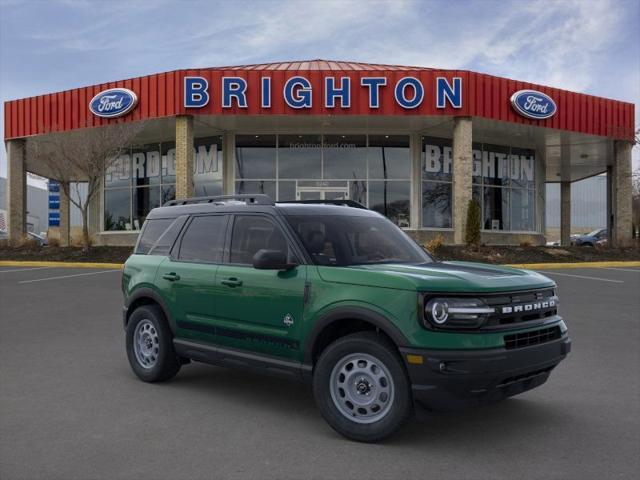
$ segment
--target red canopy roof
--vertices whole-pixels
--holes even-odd
[[[469,116],[570,131],[632,141],[634,137],[634,104],[463,70],[447,70],[418,67],[321,60],[314,60],[182,70],[150,75],[5,102],[4,114],[5,140],[60,131],[179,115],[386,115]],[[130,89],[137,94],[138,106],[125,116],[111,119],[97,117],[90,112],[88,105],[94,96],[104,90],[117,87]],[[509,105],[512,93],[525,89],[539,91],[551,97],[557,105],[557,113],[547,120],[533,120],[520,115]],[[293,109],[282,100],[283,84],[293,76],[303,76],[312,84],[313,108]],[[347,107],[326,108],[324,104],[324,81],[326,77],[349,77],[351,81],[351,104]],[[424,100],[417,108],[405,109],[398,105],[394,98],[394,85],[401,79],[409,76],[416,78],[424,85]],[[221,77],[241,77],[247,81],[247,107],[222,108],[220,98]],[[211,101],[201,108],[185,108],[183,100],[184,80],[185,76],[200,76],[207,80],[210,88]],[[451,81],[456,77],[462,78],[462,104],[459,109],[447,104],[445,108],[435,107],[435,87],[438,76]],[[388,83],[382,88],[379,108],[371,108],[367,89],[361,86],[360,78],[374,76],[385,77]],[[260,86],[262,77],[269,77],[273,99],[270,107],[261,107]]]

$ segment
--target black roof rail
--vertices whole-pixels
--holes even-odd
[[[164,206],[174,206],[196,204],[204,203],[223,204],[225,201],[230,200],[244,201],[248,205],[275,205],[272,199],[268,195],[262,194],[239,194],[237,195],[205,196],[199,197],[195,197],[184,199],[177,199],[168,201],[162,205]]]
[[[360,203],[356,201],[348,199],[343,199],[341,200],[338,199],[334,200],[306,200],[288,201],[276,202],[279,204],[326,204],[333,205],[344,206],[361,209],[367,209],[367,207]]]

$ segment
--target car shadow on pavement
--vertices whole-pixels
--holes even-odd
[[[475,448],[480,452],[484,448],[493,450],[502,444],[506,449],[512,441],[550,429],[560,428],[571,421],[563,406],[540,398],[528,398],[524,397],[514,397],[494,404],[457,411],[428,413],[419,419],[412,418],[392,437],[382,443],[386,445],[401,447],[419,445],[442,448],[455,448],[463,437],[465,443],[475,444]],[[343,438],[324,423],[314,401],[311,386],[300,382],[291,381],[242,370],[227,369],[195,364],[186,366],[171,383],[178,389],[188,391],[189,396],[209,396],[253,413],[257,410],[264,412],[265,416],[282,416],[289,422],[294,420],[309,428],[309,436],[333,437],[339,440]]]

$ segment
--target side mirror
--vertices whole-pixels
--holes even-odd
[[[253,258],[253,267],[257,269],[268,270],[289,270],[298,265],[294,263],[288,263],[286,253],[280,250],[272,250],[262,249],[257,251]]]

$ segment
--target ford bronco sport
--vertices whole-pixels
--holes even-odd
[[[238,195],[172,201],[149,212],[133,254],[125,264],[122,282],[127,355],[134,373],[146,383],[169,380],[190,360],[231,367],[246,367],[311,382],[319,411],[332,428],[349,438],[361,441],[377,441],[393,433],[418,408],[446,410],[503,399],[541,385],[571,348],[565,324],[559,316],[555,282],[532,271],[463,262],[437,262],[392,222],[352,201],[274,202],[266,195]]]

